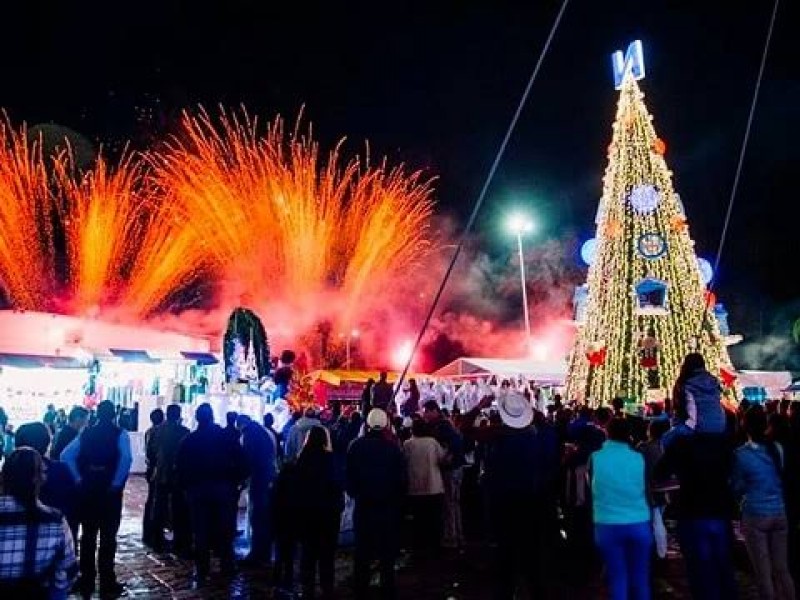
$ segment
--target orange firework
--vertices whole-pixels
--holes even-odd
[[[23,309],[39,309],[52,303],[56,293],[56,274],[53,225],[55,209],[39,141],[29,139],[26,127],[16,132],[4,115],[0,121],[0,285],[13,306]]]
[[[54,177],[49,177],[39,144],[29,142],[25,129],[14,131],[6,122],[0,123],[0,285],[14,307],[39,310],[51,308],[62,287],[69,295],[63,304],[80,313],[98,307],[116,307],[139,319],[164,308],[201,275],[214,280],[229,293],[234,288],[255,302],[278,300],[300,313],[311,304],[321,308],[320,294],[336,293],[336,305],[323,304],[328,317],[350,324],[359,310],[385,294],[391,277],[403,276],[422,262],[431,246],[429,224],[432,208],[430,181],[401,167],[363,165],[357,157],[342,161],[339,146],[324,156],[309,132],[288,131],[279,117],[262,129],[246,112],[221,112],[216,118],[201,110],[195,117],[185,113],[180,134],[145,158],[128,152],[113,167],[101,154],[87,171],[79,171],[69,149],[52,158]],[[57,256],[64,264],[63,282],[57,278]],[[63,236],[63,248],[57,252],[55,242]]]
[[[60,184],[71,302],[72,307],[80,312],[102,305],[114,304],[139,317],[145,316],[161,306],[171,295],[193,279],[202,265],[201,248],[189,231],[182,227],[177,215],[161,201],[147,176],[145,165],[138,156],[125,154],[113,169],[102,156],[98,157],[92,169],[77,177],[69,155],[61,156],[57,162]]]
[[[380,280],[403,273],[428,250],[428,223],[432,209],[430,185],[419,173],[409,175],[401,168],[361,168],[357,159],[341,162],[338,147],[323,160],[311,135],[287,134],[279,117],[260,136],[257,122],[245,113],[222,113],[217,121],[202,110],[198,116],[184,116],[182,133],[171,142],[165,151],[153,156],[155,175],[161,188],[185,215],[186,223],[204,243],[223,279],[235,281],[248,296],[257,300],[280,298],[309,298],[332,288],[343,293],[349,312],[356,309],[367,292],[367,281],[377,293]]]

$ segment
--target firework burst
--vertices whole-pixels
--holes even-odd
[[[4,114],[0,120],[0,284],[12,306],[24,309],[35,309],[50,305],[56,292],[56,272],[54,234],[55,205],[41,151],[41,142],[29,138],[26,128],[14,130]]]
[[[158,185],[184,213],[187,223],[203,241],[223,279],[236,281],[243,293],[257,301],[277,298],[314,298],[324,291],[336,290],[345,302],[344,311],[351,314],[369,294],[367,282],[375,293],[388,278],[400,274],[423,258],[430,245],[428,223],[432,212],[431,185],[419,173],[407,174],[403,168],[361,166],[359,159],[341,161],[338,146],[324,160],[310,133],[299,135],[297,128],[289,135],[280,117],[268,125],[260,136],[258,124],[245,113],[221,113],[216,121],[203,110],[196,116],[184,115],[182,133],[152,159]]]

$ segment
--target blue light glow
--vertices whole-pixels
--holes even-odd
[[[714,275],[713,268],[710,262],[703,258],[697,258],[697,263],[701,273],[702,278],[704,285],[708,285],[712,280]]]
[[[591,238],[584,242],[581,248],[580,254],[582,259],[587,266],[592,265],[595,260],[596,256],[597,248],[597,242],[596,238]]]

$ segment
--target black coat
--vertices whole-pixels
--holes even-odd
[[[354,517],[354,526],[357,545],[363,544],[375,551],[388,548],[396,551],[399,546],[399,531],[401,526],[403,505],[408,488],[408,476],[404,458],[399,446],[387,440],[381,431],[368,433],[352,443],[348,452],[346,473],[347,493],[355,500]]]

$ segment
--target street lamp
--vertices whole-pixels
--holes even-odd
[[[351,356],[351,340],[359,338],[360,334],[359,329],[352,329],[347,337],[346,342],[346,369],[350,370]]]
[[[516,235],[517,239],[519,257],[522,292],[524,321],[526,337],[526,350],[530,350],[531,334],[531,329],[528,304],[527,295],[524,258],[522,239],[523,234],[532,232],[534,226],[532,221],[523,215],[519,214],[513,214],[509,219],[508,224],[509,230]]]

